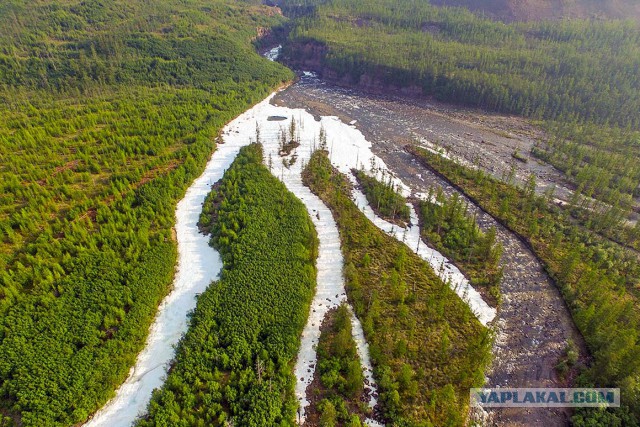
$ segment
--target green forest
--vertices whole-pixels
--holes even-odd
[[[577,383],[585,386],[620,387],[623,406],[618,410],[577,412],[574,420],[578,426],[599,425],[635,425],[640,417],[637,379],[640,374],[640,307],[638,303],[640,278],[640,264],[637,258],[616,245],[606,241],[570,220],[566,213],[550,204],[544,197],[536,196],[532,185],[519,188],[494,179],[478,169],[473,170],[416,146],[408,148],[423,164],[448,180],[477,204],[526,241],[559,287],[572,313],[575,322],[584,337],[592,356],[591,366],[580,377]]]
[[[330,207],[338,226],[345,263],[344,271],[348,298],[362,324],[369,347],[379,394],[378,404],[386,422],[403,426],[460,426],[466,421],[469,402],[469,388],[484,384],[484,370],[489,363],[492,341],[491,331],[479,323],[467,305],[435,274],[428,264],[403,244],[374,226],[350,199],[350,185],[347,179],[332,167],[326,151],[316,151],[303,172],[304,183]]]
[[[532,117],[568,121],[587,120],[637,129],[640,125],[640,81],[637,76],[640,59],[640,30],[635,23],[623,21],[586,21],[574,20],[507,24],[480,17],[462,8],[434,7],[427,2],[384,0],[317,0],[304,2],[311,11],[296,21],[284,54],[288,62],[313,66],[324,75],[330,70],[337,74],[337,80],[347,77],[352,83],[380,82],[388,86],[413,87],[440,100]],[[292,5],[302,2],[285,0],[277,3]],[[318,45],[318,49],[304,49],[309,43]]]
[[[456,194],[448,199],[439,188],[436,192],[431,188],[425,200],[414,201],[418,211],[421,234],[428,243],[444,254],[461,269],[473,285],[482,291],[485,297],[495,306],[500,302],[500,282],[502,278],[502,270],[500,263],[503,248],[496,241],[496,230],[492,229],[485,233],[476,225],[475,218],[468,214],[467,208]],[[353,170],[354,174],[366,197],[369,204],[376,213],[384,219],[405,228],[410,222],[410,212],[407,199],[400,194],[394,185],[391,177],[382,176],[383,182],[368,175],[363,171]]]
[[[573,216],[587,227],[611,240],[640,251],[640,222],[630,226],[626,221],[632,211],[640,212],[640,132],[617,128],[604,128],[592,123],[583,124],[556,122],[548,122],[543,125],[551,136],[547,141],[533,147],[532,154],[563,172],[574,187],[576,195],[570,202],[569,210]]]
[[[500,284],[502,277],[502,270],[500,263],[503,248],[496,240],[496,229],[492,228],[484,232],[478,227],[475,217],[470,215],[466,206],[457,193],[447,199],[441,188],[435,191],[431,188],[426,199],[418,202],[421,233],[428,242],[450,259],[456,263],[469,279],[472,285],[481,290],[485,290],[484,295],[494,306],[500,302]]]
[[[126,377],[142,347],[157,306],[171,285],[177,255],[172,233],[175,205],[193,179],[199,175],[215,146],[214,141],[223,125],[293,76],[290,71],[257,55],[253,44],[258,28],[279,25],[284,19],[257,2],[198,1],[64,1],[32,2],[12,0],[0,3],[0,254],[0,414],[9,422],[25,426],[67,426],[82,422],[113,395],[115,389]]]
[[[577,425],[635,425],[640,419],[638,377],[640,373],[640,306],[638,302],[640,279],[639,248],[640,226],[626,223],[631,211],[639,212],[640,181],[639,134],[640,89],[638,80],[640,28],[632,21],[567,20],[550,22],[521,22],[508,24],[489,20],[463,9],[433,7],[427,2],[352,0],[303,1],[304,7],[294,7],[295,2],[281,2],[298,13],[284,51],[285,63],[319,72],[327,80],[378,92],[404,88],[419,96],[481,109],[524,116],[542,129],[545,136],[531,151],[534,156],[563,172],[575,194],[567,207],[555,206],[552,191],[538,197],[533,176],[517,187],[509,176],[497,181],[479,170],[469,169],[413,145],[408,150],[426,166],[442,176],[528,243],[558,285],[589,348],[593,361],[578,380],[578,384],[622,387],[623,409],[604,411],[576,411],[573,421]],[[474,224],[461,214],[462,208],[456,200],[443,200],[445,207],[423,203],[423,233],[453,259],[461,260],[456,250],[464,246],[470,255],[469,245],[458,245],[463,235],[473,234]],[[445,216],[450,208],[445,228],[436,218]]]
[[[347,304],[343,303],[338,308],[330,310],[326,315],[321,328],[321,333],[317,347],[317,369],[316,378],[319,378],[319,384],[313,384],[312,396],[317,403],[311,409],[306,422],[311,424],[316,423],[321,427],[333,427],[337,426],[354,427],[359,427],[363,426],[364,419],[371,411],[363,400],[364,396],[364,376],[352,330],[351,317]]]
[[[155,391],[147,415],[137,426],[225,426],[231,423],[240,426],[294,426],[298,404],[294,392],[293,363],[299,347],[299,338],[308,316],[310,303],[315,290],[317,243],[315,230],[304,206],[263,164],[262,149],[258,143],[244,148],[205,202],[202,214],[216,217],[210,228],[212,245],[221,253],[224,265],[220,280],[213,283],[198,299],[198,304],[190,319],[189,331],[179,345],[173,366],[162,389]]]

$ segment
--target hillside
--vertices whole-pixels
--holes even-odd
[[[585,120],[634,128],[640,127],[636,112],[640,109],[640,88],[637,76],[640,40],[640,31],[636,24],[620,21],[596,23],[578,20],[559,23],[547,22],[519,24],[506,24],[480,18],[465,10],[434,7],[426,3],[361,0],[357,1],[336,1],[319,4],[313,17],[298,20],[284,53],[285,58],[292,66],[317,71],[324,78],[380,93],[392,90],[434,97],[439,100],[524,116],[568,121]]]
[[[640,3],[633,0],[576,0],[572,1],[556,0],[430,0],[431,4],[439,6],[464,7],[472,11],[494,19],[498,19],[506,22],[521,21],[531,21],[565,19],[627,19],[640,20]]]
[[[28,1],[14,0],[0,4],[0,178],[0,426],[7,418],[22,426],[76,425],[105,403],[126,376],[142,347],[161,298],[170,290],[176,262],[176,244],[172,235],[175,206],[192,180],[200,174],[215,146],[215,138],[224,124],[292,77],[289,71],[260,57],[251,42],[261,30],[283,21],[276,11],[257,2],[193,1]]]

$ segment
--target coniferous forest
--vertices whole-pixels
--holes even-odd
[[[637,303],[640,266],[637,259],[618,246],[593,235],[575,224],[540,196],[536,196],[530,189],[514,187],[487,176],[480,170],[472,170],[421,148],[411,147],[410,151],[428,167],[432,168],[459,188],[480,206],[524,239],[543,262],[546,270],[556,282],[572,312],[573,317],[593,355],[591,367],[583,372],[578,384],[590,388],[598,384],[620,387],[622,394],[622,408],[608,412],[592,411],[578,412],[573,421],[578,425],[635,425],[638,407],[635,378],[640,371],[639,342],[640,308]]]
[[[640,52],[640,29],[637,22],[605,20],[566,20],[507,23],[493,21],[460,8],[434,7],[427,2],[348,0],[293,2],[284,0],[278,3],[296,17],[284,54],[286,63],[319,72],[321,76],[339,84],[355,86],[378,93],[399,91],[451,103],[532,118],[547,132],[546,142],[531,151],[534,156],[553,165],[566,174],[575,191],[585,196],[578,207],[598,214],[588,220],[590,228],[622,244],[639,248],[640,228],[626,225],[623,220],[632,210],[640,211],[640,166],[639,133],[640,89],[638,76]],[[587,202],[592,197],[605,205]],[[576,210],[575,217],[590,215]]]
[[[317,418],[318,425],[335,425],[340,423],[350,427],[362,426],[364,415],[372,411],[366,407],[363,397],[364,389],[364,377],[362,367],[358,358],[357,347],[353,337],[350,313],[347,304],[342,304],[336,309],[329,311],[323,322],[323,327],[318,345],[318,371],[316,375],[319,379],[319,384],[313,392],[314,398],[318,401],[310,418]]]
[[[569,414],[573,426],[638,426],[640,420],[640,22],[602,18],[501,22],[464,9],[407,0],[3,0],[0,9],[0,427],[80,426],[112,397],[134,365],[162,299],[171,291],[179,251],[174,228],[176,205],[223,139],[222,127],[275,90],[296,80],[295,70],[315,71],[323,83],[344,86],[377,96],[409,96],[412,102],[436,102],[469,111],[520,118],[540,135],[528,153],[513,151],[513,162],[539,162],[557,172],[573,196],[567,203],[557,203],[552,190],[540,195],[533,175],[519,183],[458,161],[412,142],[400,149],[415,171],[428,171],[457,191],[452,197],[435,188],[419,200],[402,196],[390,176],[351,171],[374,213],[402,228],[411,222],[409,201],[416,207],[422,240],[452,261],[500,314],[503,252],[494,228],[482,230],[459,196],[464,196],[530,249],[560,293],[559,298],[583,339],[587,354],[580,360],[573,345],[555,368],[571,386],[620,387],[623,407],[604,410],[577,409]],[[315,386],[308,389],[311,419],[323,426],[360,426],[370,417],[394,426],[469,426],[469,388],[484,385],[499,323],[482,326],[470,308],[412,249],[374,226],[352,201],[351,182],[332,166],[330,135],[322,128],[319,150],[303,160],[303,182],[332,212],[344,265],[317,265],[320,238],[303,200],[296,198],[270,170],[259,142],[244,147],[205,200],[199,224],[223,259],[222,273],[199,298],[161,387],[155,391],[137,426],[295,426],[300,416],[294,367],[316,288],[316,273],[323,268],[338,268],[344,276],[346,303],[329,311],[318,338]],[[294,119],[280,131],[278,159],[288,170],[298,158],[305,122]],[[368,407],[362,363],[351,322],[352,314],[361,323],[371,360],[377,403],[375,411]],[[258,53],[282,43],[281,63],[269,61]]]

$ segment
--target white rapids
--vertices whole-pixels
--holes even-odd
[[[282,49],[282,45],[279,45],[275,47],[266,52],[264,55],[268,60],[272,61],[276,61],[278,58],[280,54]]]

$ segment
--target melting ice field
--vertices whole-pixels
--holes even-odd
[[[317,229],[320,242],[318,261],[317,291],[312,304],[308,321],[302,334],[300,350],[295,368],[297,397],[300,401],[302,418],[309,403],[306,398],[306,389],[313,379],[316,362],[316,346],[320,333],[320,325],[327,311],[346,300],[342,270],[343,261],[338,231],[330,210],[302,184],[301,171],[314,149],[319,146],[319,135],[322,128],[326,132],[327,145],[333,165],[353,181],[351,169],[374,164],[375,173],[388,172],[385,163],[371,152],[371,145],[354,126],[343,123],[336,117],[323,117],[318,121],[304,110],[280,107],[269,104],[273,95],[232,121],[223,131],[224,144],[218,145],[202,176],[195,181],[176,209],[176,226],[179,254],[179,262],[173,290],[162,303],[146,344],[127,380],[118,390],[116,396],[85,425],[92,426],[126,427],[132,425],[136,418],[144,413],[154,388],[161,387],[169,364],[174,354],[174,347],[187,329],[187,313],[195,307],[195,296],[203,291],[218,275],[222,266],[218,252],[208,245],[208,237],[200,234],[197,225],[203,202],[212,184],[219,180],[230,165],[241,147],[256,140],[256,128],[260,129],[260,140],[264,147],[265,163],[271,166],[272,171],[305,205]],[[376,226],[403,242],[430,263],[436,273],[451,286],[469,305],[480,321],[485,325],[495,317],[496,311],[487,305],[455,266],[439,253],[421,242],[415,212],[412,211],[412,224],[406,232],[376,216],[361,192],[354,190],[353,197],[356,203]],[[370,397],[369,406],[376,405],[375,385],[366,342],[360,322],[352,315],[353,330]],[[296,121],[300,145],[289,156],[281,157],[279,151],[279,133],[288,131],[292,119]],[[397,184],[408,193],[409,189],[396,179]],[[367,419],[367,425],[375,426],[381,424]]]

